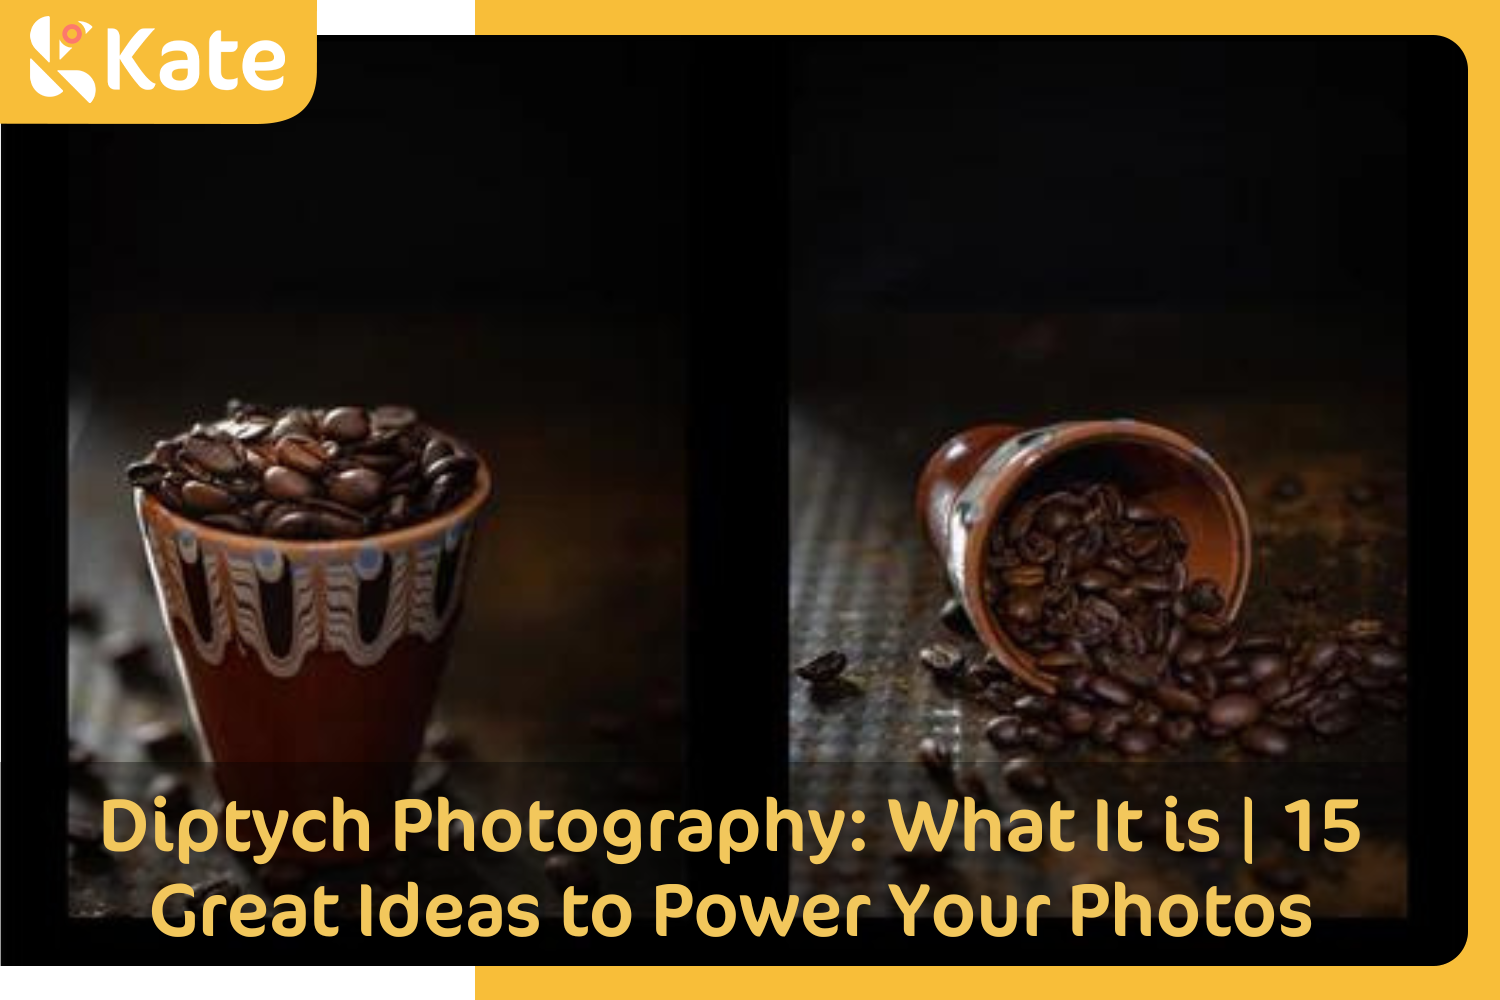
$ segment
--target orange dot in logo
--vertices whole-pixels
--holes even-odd
[[[83,32],[81,28],[78,24],[69,24],[64,27],[62,34],[63,42],[70,46],[76,45],[80,41],[83,36]]]

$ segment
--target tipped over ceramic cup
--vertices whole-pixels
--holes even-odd
[[[1130,419],[1065,422],[1032,429],[998,424],[973,427],[947,440],[929,459],[918,482],[917,509],[929,542],[943,565],[953,594],[962,604],[976,632],[997,661],[1025,683],[1050,694],[1056,691],[1056,680],[1038,667],[1036,658],[1016,642],[996,616],[985,596],[986,556],[996,524],[1022,503],[1078,482],[1106,483],[1176,519],[1187,539],[1186,569],[1192,577],[1214,581],[1224,598],[1223,617],[1234,620],[1248,585],[1251,562],[1251,533],[1248,515],[1235,483],[1206,450],[1175,431]]]

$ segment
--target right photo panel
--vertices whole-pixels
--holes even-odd
[[[1408,64],[1419,39],[1015,39],[810,41],[793,47],[788,758],[796,808],[869,812],[855,848],[791,866],[792,893],[870,894],[873,913],[900,916],[888,886],[932,887],[922,915],[945,893],[961,893],[998,928],[1025,925],[1027,898],[1047,893],[1046,917],[1069,917],[1080,882],[1144,896],[1152,909],[1177,894],[1229,916],[1246,895],[1262,896],[1283,925],[1289,896],[1315,899],[1317,917],[1407,915]],[[1357,800],[1359,851],[1304,850],[1299,839],[1340,839],[1324,821],[1326,800]],[[894,835],[927,805],[938,833],[954,800],[949,851]],[[1245,798],[1255,800],[1254,865],[1244,864]],[[1100,850],[1104,823],[1113,846],[1123,820],[1142,848]],[[954,851],[975,813],[981,848]],[[1003,848],[983,850],[992,832],[985,809],[1003,826]],[[1061,813],[1072,849],[1055,849]],[[1219,821],[1189,825],[1201,809]]]

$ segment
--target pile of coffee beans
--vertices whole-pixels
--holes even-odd
[[[420,422],[415,411],[405,406],[309,408],[297,406],[278,409],[231,400],[225,417],[157,443],[149,456],[127,468],[130,485],[147,490],[170,509],[214,527],[245,534],[298,539],[351,538],[400,528],[450,510],[472,492],[480,461],[457,442]]]
[[[1129,501],[1111,484],[1087,484],[1024,500],[998,523],[990,539],[984,595],[995,620],[1057,685],[1055,697],[1023,690],[999,677],[982,689],[984,699],[1003,714],[990,721],[985,734],[997,746],[1059,751],[1071,739],[1088,738],[1132,756],[1201,738],[1234,739],[1251,752],[1273,757],[1288,753],[1298,730],[1331,737],[1352,730],[1366,706],[1400,712],[1405,704],[1406,660],[1402,638],[1373,619],[1351,622],[1342,632],[1299,643],[1286,636],[1244,635],[1226,618],[1226,601],[1214,581],[1189,578],[1185,560],[1189,542],[1179,521],[1141,501]],[[946,684],[965,668],[962,653],[944,643],[922,650],[922,664]]]

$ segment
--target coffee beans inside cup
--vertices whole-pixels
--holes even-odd
[[[1255,755],[1281,756],[1291,751],[1295,730],[1333,737],[1354,728],[1364,708],[1403,709],[1406,665],[1403,639],[1379,622],[1362,618],[1338,633],[1296,642],[1291,636],[1245,636],[1227,616],[1225,596],[1212,580],[1191,578],[1186,564],[1190,541],[1177,519],[1141,500],[1126,497],[1112,484],[1083,484],[1026,499],[1004,513],[989,539],[984,587],[987,609],[996,623],[1057,685],[1055,697],[998,684],[986,690],[984,700],[1003,713],[985,732],[997,746],[1056,750],[1068,739],[1092,739],[1133,757],[1198,738],[1233,739]],[[921,661],[928,666],[935,655],[925,651]]]
[[[405,406],[308,408],[296,406],[279,409],[231,400],[223,418],[158,442],[149,455],[127,468],[129,484],[147,491],[173,511],[214,527],[238,533],[300,539],[350,538],[396,529],[439,515],[472,493],[480,460],[457,442],[421,422],[414,410]]]

